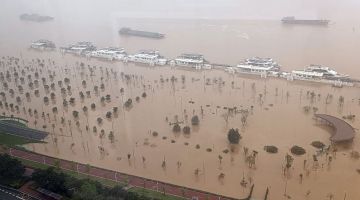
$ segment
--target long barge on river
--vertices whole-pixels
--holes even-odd
[[[312,25],[327,26],[329,24],[330,20],[322,19],[297,19],[293,16],[287,16],[289,17],[285,17],[281,20],[283,24],[291,24],[308,25]]]
[[[134,30],[130,28],[126,27],[119,29],[119,33],[120,35],[133,36],[149,38],[157,39],[161,39],[165,37],[165,34],[154,32],[145,31],[139,30]]]

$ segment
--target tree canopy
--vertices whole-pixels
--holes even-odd
[[[10,185],[15,182],[21,179],[25,171],[25,167],[21,164],[21,162],[17,160],[12,158],[7,154],[0,154],[0,182],[1,184]]]
[[[238,129],[231,128],[228,132],[228,141],[232,144],[238,144],[241,138],[241,136]]]

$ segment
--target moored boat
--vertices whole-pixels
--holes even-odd
[[[114,60],[122,60],[125,58],[126,54],[124,48],[108,47],[106,48],[104,48],[90,52],[88,55],[90,57],[105,59],[113,61]]]
[[[46,50],[47,51],[51,51],[56,49],[56,47],[54,43],[53,42],[48,40],[41,39],[36,41],[35,41],[30,44],[30,48],[33,49],[44,51]]]
[[[84,55],[84,56],[96,50],[96,46],[95,46],[90,42],[80,42],[71,45],[67,47],[61,47],[60,49],[62,53],[67,53],[79,55]]]
[[[133,55],[130,55],[125,58],[125,61],[129,61],[131,62],[147,64],[151,66],[160,65],[164,65],[167,63],[167,59],[160,55],[159,51],[155,50],[142,50],[137,53]]]
[[[274,76],[278,74],[280,67],[272,58],[268,58],[252,57],[254,58],[250,58],[246,59],[243,63],[237,65],[236,67],[236,71],[241,74],[259,75],[265,77],[269,75]]]
[[[337,80],[345,80],[349,78],[349,75],[341,74],[330,68],[319,65],[311,65],[309,66],[303,70],[294,70],[292,71],[292,75],[294,78],[295,79],[318,79]]]
[[[211,65],[205,60],[203,55],[199,54],[195,54],[186,53],[182,54],[176,58],[174,60],[170,61],[170,65],[174,66],[178,66],[189,67],[197,69],[211,69]]]
[[[341,87],[344,85],[349,86],[353,86],[355,81],[351,79],[350,80],[349,75],[341,74],[332,69],[328,67],[324,67],[319,65],[310,65],[310,66],[306,68],[303,70],[294,70],[288,75],[287,79],[290,80],[299,80],[306,81],[323,83],[330,84],[337,87]]]

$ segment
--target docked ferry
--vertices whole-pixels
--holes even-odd
[[[125,48],[110,47],[106,47],[108,48],[104,48],[90,52],[88,55],[90,57],[99,58],[108,60],[112,61],[117,60],[122,60],[126,57],[126,53],[124,49]]]
[[[303,70],[293,70],[286,79],[291,80],[299,80],[306,81],[323,83],[330,84],[337,87],[348,86],[353,86],[355,81],[348,76],[350,75],[340,74],[334,70],[329,68],[330,67],[325,67],[318,65],[310,65],[310,66]]]
[[[176,58],[174,60],[170,61],[170,65],[175,66],[181,66],[194,68],[199,69],[211,69],[211,65],[205,60],[203,55],[199,54],[193,54],[186,53],[182,54]]]
[[[236,71],[239,73],[244,74],[259,75],[267,77],[265,76],[271,75],[275,76],[278,74],[280,67],[272,58],[268,58],[252,57],[254,58],[249,58],[244,61],[243,63],[239,64],[236,67]]]
[[[96,46],[95,46],[90,42],[80,42],[71,45],[67,47],[61,47],[60,49],[62,53],[67,53],[79,55],[86,55],[90,53],[91,52],[96,50]]]
[[[142,50],[137,53],[133,55],[130,55],[126,57],[125,61],[128,61],[138,63],[147,64],[151,66],[160,65],[164,65],[167,63],[167,59],[160,55],[159,51],[153,50]]]
[[[291,73],[294,79],[304,80],[309,79],[315,80],[318,79],[337,80],[344,80],[349,78],[349,75],[341,74],[340,74],[334,70],[328,67],[326,67],[319,65],[310,65],[310,66],[306,68],[303,70],[293,70],[292,73]]]
[[[52,41],[41,39],[42,40],[38,40],[31,43],[30,48],[33,49],[44,51],[46,50],[47,51],[51,51],[56,49],[56,47],[54,43]]]

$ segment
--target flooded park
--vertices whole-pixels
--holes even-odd
[[[346,119],[348,123],[357,129],[356,117],[360,111],[360,99],[357,88],[349,87],[337,88],[326,85],[287,81],[274,79],[261,79],[230,74],[217,70],[196,71],[179,69],[167,66],[157,67],[120,63],[113,63],[56,53],[42,53],[30,51],[20,57],[1,57],[1,115],[21,117],[27,120],[30,127],[50,132],[44,143],[26,145],[27,149],[42,154],[153,179],[239,198],[247,195],[251,185],[255,185],[254,196],[263,196],[268,187],[271,198],[314,199],[330,196],[341,197],[346,195],[350,198],[359,195],[359,191],[353,186],[359,184],[359,141],[356,136],[352,142],[338,145],[330,143],[330,138],[333,130],[314,119],[314,113],[324,113]],[[227,133],[231,128],[236,130],[242,135],[238,144],[230,144]],[[301,147],[306,151],[304,155],[293,155],[290,150],[295,145]],[[315,141],[323,143],[324,147],[318,149],[311,144]],[[276,147],[276,151],[266,152],[269,146]]]
[[[21,145],[16,148],[38,154],[171,184],[184,188],[189,188],[239,199],[247,198],[253,186],[252,199],[278,200],[282,199],[305,200],[357,200],[360,196],[360,140],[358,136],[360,109],[360,74],[358,58],[360,34],[358,7],[348,2],[342,7],[330,1],[319,5],[309,0],[298,0],[293,5],[281,1],[256,3],[227,0],[228,3],[190,2],[157,0],[158,3],[111,0],[106,4],[78,0],[70,3],[57,0],[53,2],[16,0],[22,7],[11,1],[2,2],[0,23],[4,28],[0,29],[0,121],[5,117],[25,119],[27,127],[48,133],[42,142]],[[28,48],[45,40],[53,46],[51,50]],[[136,56],[152,57],[154,53],[158,56],[156,61],[141,63]],[[121,54],[122,58],[98,59],[109,53]],[[90,44],[92,49],[78,52],[80,44]],[[141,50],[155,50],[153,54],[141,53]],[[320,73],[308,70],[326,70]],[[332,84],[344,81],[349,84]],[[200,66],[194,64],[200,58]],[[150,188],[158,192],[160,188]],[[295,15],[300,17],[285,17]]]

